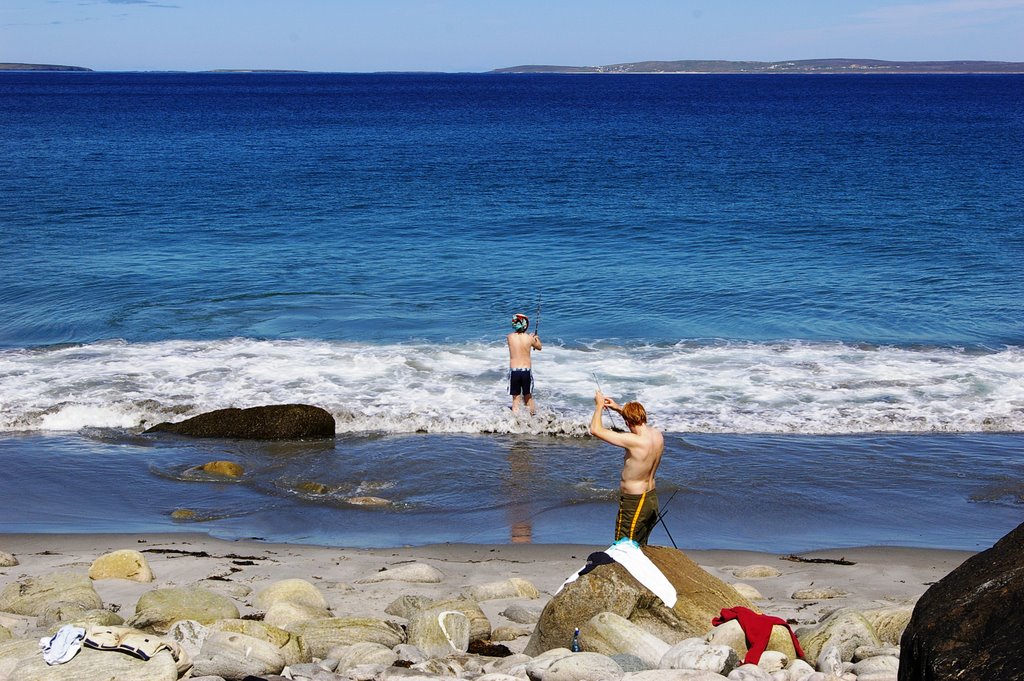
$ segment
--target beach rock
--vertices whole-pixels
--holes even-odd
[[[504,626],[494,627],[491,633],[491,640],[497,642],[508,641],[512,641],[522,637],[531,635],[532,630],[520,627]]]
[[[355,582],[359,584],[379,583],[385,581],[400,581],[410,583],[440,583],[444,578],[444,573],[429,565],[421,563],[407,563],[392,567],[388,567]]]
[[[658,669],[632,673],[626,673],[620,681],[726,681],[726,677],[720,674],[708,671],[676,669]]]
[[[311,608],[326,611],[329,607],[326,599],[316,586],[304,579],[286,579],[272,583],[257,594],[253,603],[254,607],[266,611],[275,604],[283,602],[307,606]]]
[[[471,600],[480,601],[503,599],[521,598],[534,599],[539,598],[540,594],[534,585],[526,580],[518,578],[511,578],[507,580],[487,583],[472,587],[465,592],[465,596]]]
[[[19,565],[19,563],[15,556],[6,552],[0,551],[0,568],[13,567]]]
[[[601,565],[565,586],[546,605],[524,653],[534,656],[548,649],[569,644],[575,628],[600,612],[611,612],[625,618],[669,644],[673,644],[686,638],[705,635],[712,618],[720,614],[721,609],[740,605],[754,610],[753,605],[729,585],[706,572],[681,551],[665,547],[645,546],[643,551],[676,589],[678,597],[675,607],[669,608],[617,563]]]
[[[729,673],[726,678],[732,681],[774,681],[769,672],[756,665],[749,664],[745,664],[736,668]]]
[[[207,627],[193,620],[179,620],[166,633],[165,638],[175,642],[193,659],[199,656],[203,644],[210,631]]]
[[[667,643],[620,616],[610,612],[603,612],[592,617],[580,627],[580,644],[583,651],[594,652],[609,656],[616,654],[632,654],[644,661],[648,668],[656,668],[670,647]]]
[[[451,599],[443,599],[430,602],[427,609],[435,612],[447,610],[452,610],[460,612],[468,618],[470,623],[470,641],[489,640],[491,636],[491,630],[490,621],[477,602],[463,598],[453,598]]]
[[[236,462],[230,461],[219,460],[208,462],[199,467],[201,471],[210,474],[233,478],[241,477],[244,473],[244,467]]]
[[[413,665],[410,669],[413,670],[432,674],[437,677],[459,679],[465,670],[459,662],[452,658],[441,659],[437,658],[430,658],[427,660]]]
[[[851,661],[856,662],[878,656],[887,656],[900,657],[900,650],[898,646],[860,646],[855,651]]]
[[[8,630],[17,638],[27,636],[30,629],[34,634],[37,618],[0,611],[0,625]]]
[[[704,638],[710,645],[723,645],[734,649],[741,661],[746,657],[748,650],[745,633],[737,620],[729,620],[711,629]],[[765,651],[776,651],[782,653],[792,660],[798,658],[789,629],[780,625],[774,625]]]
[[[543,676],[543,681],[619,681],[624,673],[620,666],[608,656],[591,652],[582,652],[569,654],[556,660],[549,666]]]
[[[399,659],[397,654],[390,648],[381,644],[370,642],[363,642],[345,646],[341,646],[329,651],[327,659],[337,660],[334,671],[343,675],[353,668],[362,665],[380,665],[384,667],[390,666]]]
[[[314,657],[323,659],[329,651],[340,645],[364,642],[376,642],[391,648],[405,641],[405,635],[400,626],[393,622],[363,617],[333,617],[302,622],[289,626],[287,630],[300,637],[302,646]]]
[[[790,597],[794,600],[825,600],[844,597],[848,595],[847,593],[835,588],[827,587],[811,587],[809,588],[801,589],[794,592]]]
[[[739,579],[762,579],[778,577],[782,574],[777,568],[765,565],[751,565],[733,570],[733,575]]]
[[[622,653],[617,653],[609,656],[622,668],[625,673],[644,671],[652,669],[653,667],[640,658],[634,655]]]
[[[51,603],[59,602],[69,604],[78,604],[87,610],[102,607],[103,603],[87,576],[73,573],[53,573],[34,577],[28,577],[6,586],[0,594],[0,611],[23,615],[40,616]]]
[[[917,603],[901,640],[900,681],[911,681],[954,678],[973,679],[1024,679],[1024,657],[1021,653],[1021,633],[1024,629],[1024,523],[1002,538],[992,547],[971,557],[927,590]]]
[[[895,678],[899,668],[899,658],[895,656],[882,655],[867,658],[853,664],[851,671],[859,677],[867,675],[877,675],[888,674]]]
[[[460,611],[439,609],[428,609],[418,613],[410,620],[407,630],[408,643],[417,647],[429,657],[444,657],[453,653],[464,653],[468,650],[470,638],[470,619]]]
[[[830,615],[819,626],[802,628],[796,632],[807,659],[817,659],[822,650],[832,643],[839,646],[842,661],[851,661],[855,650],[861,646],[880,646],[881,643],[870,624],[860,612],[845,607]]]
[[[862,611],[862,614],[869,623],[877,636],[883,643],[892,646],[898,646],[903,633],[913,614],[913,606],[889,606]]]
[[[777,651],[770,651],[766,650],[761,655],[756,665],[770,673],[785,669],[789,662],[789,657],[782,653]]]
[[[419,649],[412,645],[403,643],[393,647],[392,649],[398,657],[398,660],[412,664],[424,661],[427,659],[426,655]]]
[[[142,594],[136,604],[134,616],[127,621],[129,625],[136,628],[158,632],[166,632],[177,620],[194,620],[202,624],[209,624],[221,619],[234,619],[241,616],[237,607],[229,598],[200,587],[171,587],[156,589]]]
[[[525,678],[525,665],[534,659],[529,656],[520,653],[489,661],[484,664],[483,669],[484,673],[498,673]]]
[[[281,673],[286,663],[278,648],[272,644],[254,637],[232,632],[211,631],[205,640],[199,654],[194,660],[193,673],[197,675],[212,675],[221,676],[227,679],[243,679],[249,676],[262,676]]]
[[[170,651],[162,651],[145,660],[127,654],[83,648],[66,664],[48,666],[40,654],[37,642],[28,642],[35,643],[34,651],[21,658],[9,671],[7,678],[13,681],[109,681],[113,679],[120,681],[176,681],[179,677],[179,669]],[[0,675],[4,667],[0,662]]]
[[[210,625],[209,630],[244,634],[267,642],[273,645],[278,649],[285,661],[285,665],[292,665],[311,661],[311,656],[303,646],[300,637],[285,630],[261,621],[246,619],[222,619]]]
[[[727,674],[740,665],[740,659],[734,649],[725,645],[712,645],[699,638],[690,638],[680,642],[671,647],[663,656],[658,665],[662,669],[683,669],[709,671],[718,674]]]
[[[295,624],[314,619],[324,619],[333,616],[330,611],[324,608],[317,608],[305,605],[287,602],[279,602],[272,605],[264,614],[263,621],[273,626],[286,629]]]
[[[124,625],[125,619],[118,614],[105,608],[87,610],[79,617],[74,619],[73,623],[79,626],[85,626],[90,625],[103,627],[106,626],[119,626]]]
[[[752,586],[742,582],[738,582],[731,585],[741,595],[751,601],[758,600],[762,600],[764,597],[759,590]]]
[[[567,648],[553,648],[539,655],[533,657],[530,662],[526,663],[525,670],[530,681],[541,681],[550,666],[560,659],[574,654]]]
[[[138,551],[125,549],[111,552],[103,555],[94,560],[89,570],[89,578],[93,580],[110,579],[123,579],[145,583],[154,581],[154,576],[144,555]]]
[[[39,637],[29,639],[17,638],[0,642],[0,679],[7,680],[11,679],[10,673],[19,663],[23,659],[40,656],[40,649],[38,643]]]
[[[787,670],[790,681],[804,681],[805,677],[815,673],[815,669],[807,662],[801,659],[796,659],[791,661],[787,668]]]
[[[37,621],[38,627],[46,629],[52,627],[56,630],[62,624],[68,622],[82,620],[90,610],[85,608],[80,603],[55,602],[47,604],[40,614]]]
[[[537,608],[529,608],[519,604],[511,604],[498,614],[513,622],[520,624],[534,624],[540,620],[541,610]]]
[[[840,676],[843,672],[844,667],[843,662],[842,653],[838,645],[834,643],[830,643],[823,647],[817,657],[816,664],[817,669],[827,675],[836,676]]]
[[[335,438],[335,421],[333,416],[324,409],[309,405],[289,404],[253,407],[245,409],[231,408],[216,410],[176,423],[162,423],[149,428],[145,433],[167,432],[180,435],[205,438],[227,438],[265,440],[306,439]]]
[[[341,677],[337,676],[321,663],[302,663],[304,664],[293,665],[282,671],[283,674],[287,672],[287,676],[279,676],[273,675],[266,677],[267,681],[341,681]],[[255,677],[251,677],[243,681],[258,681]],[[365,681],[370,681],[371,677]]]
[[[500,673],[487,673],[475,678],[475,681],[524,681],[523,677]]]
[[[410,619],[413,614],[418,611],[427,608],[433,599],[424,596],[408,595],[404,595],[397,598],[393,601],[385,608],[384,612],[391,615],[405,619]]]

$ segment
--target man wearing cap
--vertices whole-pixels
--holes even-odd
[[[509,351],[510,368],[509,379],[509,392],[512,397],[512,413],[518,412],[520,404],[524,401],[532,416],[536,410],[532,394],[533,384],[531,354],[532,350],[542,350],[542,345],[536,333],[526,334],[530,322],[526,315],[518,313],[512,316],[513,332],[507,335],[507,340]]]

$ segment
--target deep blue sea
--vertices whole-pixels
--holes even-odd
[[[1024,520],[1024,77],[1016,75],[658,75],[10,73],[0,73],[0,520],[0,532],[203,531],[222,536],[353,546],[467,542],[610,543],[621,453],[586,435],[595,389],[643,402],[669,443],[658,481],[666,522],[652,540],[687,547],[788,551],[870,544],[983,549]],[[266,444],[232,441],[190,441],[141,434],[148,426],[219,408],[293,402],[322,405],[338,420],[336,442]],[[530,314],[545,346],[535,360],[537,417],[509,413],[505,338],[513,312]],[[228,484],[190,469],[216,458],[238,461],[247,474]]]

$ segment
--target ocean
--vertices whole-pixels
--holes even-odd
[[[207,532],[215,536],[345,546],[517,542],[604,544],[611,542],[621,453],[586,434],[596,389],[643,402],[668,443],[657,483],[665,516],[651,541],[688,548],[731,548],[788,552],[866,544],[982,550],[1024,520],[1024,161],[1024,76],[1014,75],[707,75],[109,73],[0,73],[0,153],[7,169],[0,180],[0,532]],[[335,442],[262,443],[144,435],[146,427],[220,408],[298,402],[322,406],[337,419]],[[509,412],[505,338],[513,312],[529,314],[545,346],[535,357],[537,417]],[[194,467],[220,458],[242,463],[246,474],[230,483],[197,473]]]

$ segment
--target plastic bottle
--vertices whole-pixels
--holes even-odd
[[[570,648],[572,652],[580,652],[579,633],[579,628],[575,628],[573,637]]]

